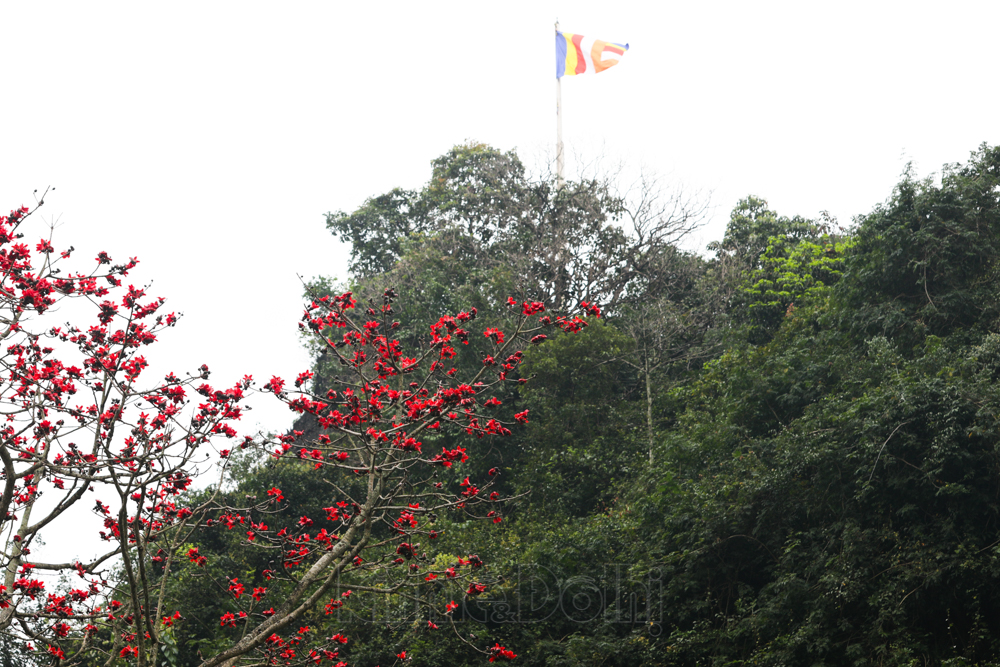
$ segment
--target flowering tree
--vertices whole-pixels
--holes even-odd
[[[276,376],[262,387],[297,413],[314,415],[324,431],[313,440],[294,432],[273,438],[238,436],[233,426],[254,383],[248,375],[225,390],[210,386],[208,367],[143,386],[138,380],[148,365],[142,353],[177,317],[160,312],[164,299],[148,299],[143,289],[121,284],[138,260],[117,265],[102,251],[88,274],[63,269],[73,250],[58,252],[47,238],[32,247],[21,241],[32,211],[23,207],[0,219],[0,332],[5,342],[0,392],[3,496],[0,500],[4,577],[0,592],[0,630],[28,650],[46,654],[56,664],[135,661],[141,667],[169,661],[174,627],[186,620],[170,603],[166,584],[179,570],[210,572],[209,558],[197,546],[206,531],[241,531],[241,548],[262,550],[273,564],[252,573],[223,573],[221,583],[232,597],[232,608],[215,621],[232,632],[231,642],[202,658],[202,665],[326,663],[343,666],[344,634],[321,637],[301,621],[321,609],[328,613],[351,603],[352,592],[420,596],[430,581],[449,598],[439,609],[426,599],[430,631],[465,599],[481,594],[491,585],[482,560],[473,553],[444,563],[424,548],[439,536],[432,520],[445,511],[499,523],[502,499],[493,488],[498,471],[445,486],[437,472],[461,465],[476,453],[455,444],[432,453],[429,444],[448,431],[483,438],[504,437],[512,425],[497,418],[498,388],[517,379],[522,345],[543,343],[547,326],[575,333],[586,323],[577,316],[548,316],[542,303],[509,299],[510,326],[473,329],[476,309],[439,318],[422,347],[408,352],[394,337],[393,290],[386,290],[381,302],[359,306],[351,292],[319,298],[307,305],[300,327],[317,337],[343,369],[333,390],[309,392],[312,371],[302,372],[290,386]],[[221,478],[211,483],[198,477],[208,461],[227,468],[234,450],[298,462],[322,477],[330,492],[322,516],[303,516],[293,525],[268,525],[285,501],[281,488],[264,489],[237,506],[223,491]],[[92,511],[106,552],[89,562],[39,562],[30,555],[41,532],[81,523],[80,508]],[[491,349],[473,377],[461,378],[452,363],[463,343],[478,334]],[[46,323],[54,306],[67,299],[90,303],[92,321],[55,328]],[[508,648],[478,647],[491,661],[516,657]],[[204,487],[194,503],[179,497],[193,485]],[[62,587],[45,575],[64,575],[77,583]],[[597,315],[596,306],[583,303],[584,311]],[[527,422],[527,409],[513,419]]]
[[[116,634],[112,645],[124,656],[138,657],[141,664],[155,653],[157,634],[152,618],[157,605],[149,549],[165,536],[183,529],[193,512],[176,506],[175,498],[190,486],[199,447],[217,437],[232,438],[249,377],[222,392],[205,385],[210,372],[206,366],[181,379],[172,374],[146,388],[138,382],[147,365],[143,350],[178,319],[173,313],[160,313],[164,299],[147,297],[144,289],[121,284],[138,260],[117,264],[104,252],[99,252],[89,273],[66,269],[74,248],[57,251],[50,238],[25,243],[31,210],[22,207],[0,218],[0,335],[3,340],[0,382],[2,489],[0,508],[4,579],[0,587],[0,628],[8,639],[21,639],[26,650],[45,651],[57,662],[80,660],[95,644],[104,627]],[[87,506],[99,517],[96,531],[108,545],[104,553],[90,562],[41,562],[31,556],[43,531],[59,532],[80,521]],[[72,301],[90,306],[90,320],[50,327],[54,308]],[[52,575],[73,573],[80,578],[78,586],[55,591]],[[193,414],[182,410],[195,391],[204,401]],[[109,584],[108,569],[119,564],[124,574],[118,585]]]

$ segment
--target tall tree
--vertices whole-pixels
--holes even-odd
[[[507,275],[530,298],[543,301],[556,310],[571,310],[582,301],[598,303],[609,313],[634,295],[629,290],[636,280],[649,279],[656,256],[701,223],[704,206],[682,194],[663,194],[647,179],[633,193],[617,194],[609,183],[596,180],[571,182],[559,189],[551,181],[531,179],[515,153],[499,151],[481,144],[457,146],[432,162],[431,180],[418,192],[395,191],[369,200],[354,213],[328,213],[327,228],[352,247],[351,269],[355,280],[363,282],[378,276],[381,282],[406,279],[406,269],[396,265],[408,253],[429,253],[454,266],[476,267],[479,272]]]
[[[738,288],[754,270],[762,269],[762,259],[772,238],[781,239],[783,243],[793,245],[801,240],[814,240],[822,234],[829,232],[829,225],[818,224],[798,216],[787,218],[770,209],[766,200],[752,195],[739,201],[731,213],[723,239],[709,244],[708,249],[717,255],[710,269],[711,277],[710,284],[715,295],[718,310],[729,311],[738,305],[735,301]]]

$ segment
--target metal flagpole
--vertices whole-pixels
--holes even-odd
[[[557,181],[557,189],[561,190],[564,185],[564,151],[562,135],[561,94],[561,77],[557,76],[556,83],[556,105],[557,127],[556,161]],[[557,34],[559,29],[559,24],[556,20],[555,27]]]

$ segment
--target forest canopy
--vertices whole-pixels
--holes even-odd
[[[558,338],[526,354],[525,371],[533,377],[514,398],[532,404],[532,424],[500,453],[519,501],[496,548],[510,573],[523,564],[541,565],[567,592],[585,584],[590,592],[587,622],[564,609],[542,621],[497,625],[527,664],[984,664],[998,661],[998,503],[997,371],[1000,150],[983,145],[965,164],[946,165],[940,174],[920,180],[908,170],[887,200],[843,230],[833,220],[782,216],[756,196],[735,205],[724,238],[710,246],[710,257],[682,252],[670,237],[645,237],[630,229],[627,205],[600,182],[570,183],[564,193],[528,179],[515,156],[480,146],[459,147],[436,161],[426,189],[409,195],[418,219],[398,235],[399,254],[376,271],[354,271],[357,286],[388,281],[422,293],[432,285],[442,299],[473,297],[489,309],[493,295],[510,285],[541,296],[595,301],[607,317],[574,338]],[[328,225],[343,238],[386,199],[375,196],[356,213],[328,215]],[[353,244],[355,266],[373,267],[363,244]],[[544,253],[568,238],[575,254]],[[536,583],[522,583],[511,598],[522,602]],[[489,182],[515,197],[492,197]],[[443,246],[469,259],[450,262]],[[560,200],[587,201],[561,210]],[[648,596],[644,605],[626,591]]]
[[[967,161],[920,180],[908,169],[887,199],[843,229],[833,219],[782,215],[757,195],[734,205],[724,236],[699,255],[678,245],[704,219],[703,205],[649,184],[626,195],[602,179],[557,183],[530,175],[516,154],[470,142],[435,159],[424,187],[372,196],[353,212],[328,212],[326,227],[351,247],[350,279],[342,284],[323,276],[306,284],[302,332],[315,364],[292,383],[275,378],[261,386],[296,413],[291,430],[224,449],[224,481],[206,490],[171,476],[168,519],[146,526],[138,501],[124,493],[118,519],[104,507],[123,566],[113,571],[95,563],[65,568],[68,576],[105,576],[112,619],[84,630],[75,593],[32,602],[24,541],[10,531],[0,616],[10,629],[0,642],[5,664],[38,664],[40,652],[25,652],[23,640],[46,641],[48,662],[193,665],[471,665],[510,660],[525,665],[1000,665],[1000,148],[983,145]],[[113,385],[126,398],[166,406],[182,387],[205,396],[201,420],[164,435],[139,423],[127,452],[98,448],[99,463],[135,482],[130,460],[167,462],[151,444],[173,439],[189,459],[210,438],[225,438],[232,411],[251,380],[228,390],[198,389],[199,375],[138,395],[128,382]],[[11,439],[37,470],[5,460],[10,509],[30,506],[35,478],[101,482],[90,461],[53,464]],[[101,424],[125,418],[113,408],[76,416],[100,444],[113,440]],[[30,343],[7,354],[9,376],[42,355]],[[85,381],[90,392],[107,392],[92,361]],[[85,335],[79,349],[114,365]],[[46,442],[29,411],[17,414]],[[109,275],[125,274],[133,265],[112,265]]]

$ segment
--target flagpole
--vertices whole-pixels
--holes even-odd
[[[564,151],[562,133],[561,94],[561,77],[556,77],[556,108],[557,134],[556,157],[557,185],[557,189],[561,190],[564,185]],[[558,21],[555,24],[556,33],[559,29]]]

